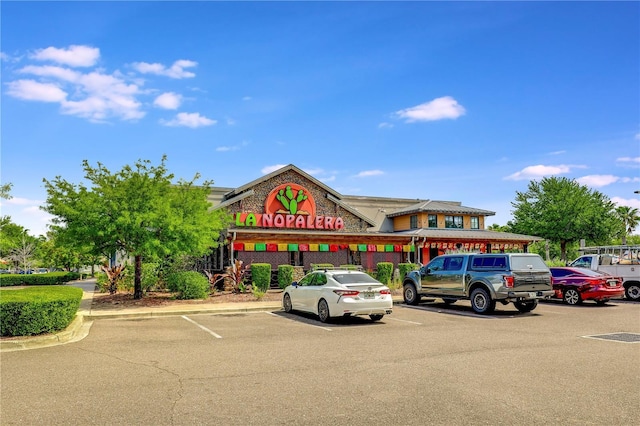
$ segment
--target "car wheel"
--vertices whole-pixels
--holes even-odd
[[[444,304],[449,305],[454,304],[457,300],[458,299],[450,298],[444,298],[442,299],[444,303]]]
[[[290,296],[288,293],[285,293],[283,297],[283,308],[286,313],[287,311],[287,313],[292,311],[292,304]]]
[[[420,302],[420,297],[418,293],[414,284],[406,284],[403,289],[403,293],[404,301],[407,304],[412,305],[416,305]]]
[[[581,303],[582,302],[580,294],[576,289],[570,288],[564,290],[564,294],[563,298],[565,302],[566,303],[570,305],[576,305]]]
[[[372,321],[377,321],[381,320],[384,316],[383,314],[373,314],[369,316]]]
[[[626,298],[633,301],[637,301],[640,300],[640,284],[634,284],[631,284],[625,288],[625,292]]]
[[[318,314],[320,321],[324,323],[328,322],[329,318],[330,318],[330,314],[328,305],[325,299],[321,299],[318,303]]]
[[[485,289],[481,288],[477,288],[472,291],[471,296],[471,305],[474,311],[479,314],[485,314],[493,312],[495,309],[496,304],[495,300],[492,300],[489,294]]]
[[[538,300],[534,300],[532,301],[518,301],[514,302],[514,306],[516,307],[519,312],[524,313],[530,312],[536,308],[538,304]]]

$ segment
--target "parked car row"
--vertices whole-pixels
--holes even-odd
[[[576,305],[590,299],[600,305],[625,295],[622,277],[613,276],[604,272],[577,267],[547,267],[539,255],[518,253],[498,254],[460,253],[438,256],[418,270],[407,273],[403,283],[403,297],[406,304],[418,304],[422,297],[441,298],[447,305],[463,299],[470,300],[472,309],[477,313],[484,314],[492,312],[498,302],[505,305],[511,302],[521,312],[530,312],[536,308],[539,300],[558,298],[570,305]],[[393,311],[393,301],[389,287],[376,280],[365,272],[345,269],[323,269],[310,272],[284,289],[282,303],[285,312],[300,311],[317,315],[322,323],[336,317],[369,316],[372,321],[377,321]]]

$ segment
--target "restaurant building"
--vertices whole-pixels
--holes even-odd
[[[374,270],[379,262],[405,263],[425,263],[439,254],[464,251],[485,252],[510,251],[526,252],[530,243],[542,239],[532,236],[485,230],[486,218],[496,212],[464,206],[461,202],[343,195],[293,165],[289,165],[237,188],[212,187],[209,199],[215,209],[224,208],[233,215],[233,224],[223,233],[225,242],[206,259],[205,269],[220,270],[231,264],[232,259],[242,260],[245,265],[253,263],[270,263],[274,269],[283,264],[303,267],[306,272],[313,264],[360,265],[369,270]]]

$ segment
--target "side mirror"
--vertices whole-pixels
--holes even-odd
[[[294,287],[298,287],[298,285],[299,285],[297,281],[294,281],[290,284]]]

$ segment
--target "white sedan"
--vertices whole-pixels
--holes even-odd
[[[392,314],[393,302],[390,289],[364,272],[354,270],[338,269],[331,270],[318,270],[310,272],[301,279],[285,288],[283,295],[283,308],[287,313],[294,310],[309,312],[317,315],[322,322],[326,322],[332,317],[344,317],[362,315],[368,315],[372,321],[378,321],[386,314]]]

